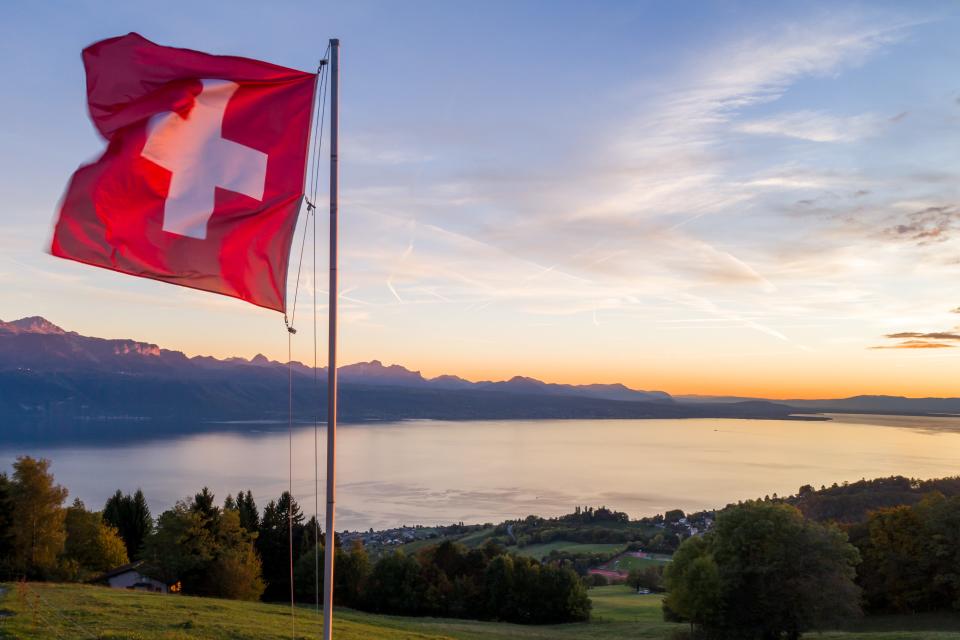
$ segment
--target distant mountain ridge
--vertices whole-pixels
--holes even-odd
[[[165,435],[234,427],[238,424],[285,422],[288,414],[288,366],[259,354],[252,359],[193,356],[138,340],[89,337],[62,328],[40,316],[0,323],[0,439],[43,439],[99,437],[113,439],[153,433]],[[891,399],[887,398],[776,402],[752,398],[675,398],[662,391],[635,390],[620,384],[565,385],[519,376],[503,381],[470,381],[450,374],[427,379],[420,372],[374,360],[341,367],[341,419],[347,422],[414,419],[461,420],[489,419],[720,418],[792,419],[797,412],[856,411],[875,405],[875,412],[904,413],[897,408],[907,407],[916,414],[960,412],[960,399]],[[313,369],[299,362],[292,362],[294,419],[305,421],[326,415],[326,368]]]
[[[899,415],[946,415],[960,417],[960,398],[943,398],[933,397],[915,398],[887,395],[859,395],[846,398],[828,399],[796,399],[772,400],[802,410],[813,412],[868,413]],[[735,396],[706,396],[684,395],[673,397],[678,402],[694,404],[703,403],[736,403],[758,400],[758,398]]]
[[[237,367],[250,366],[286,369],[287,365],[258,354],[249,360],[237,357],[222,359],[206,356],[188,357],[181,352],[161,348],[157,345],[128,339],[109,339],[90,337],[67,331],[42,317],[35,316],[9,322],[0,321],[0,371],[20,368],[46,372],[60,372],[95,369],[107,371],[127,371],[136,372],[165,370],[214,369],[233,370]],[[673,402],[671,396],[665,392],[634,390],[620,384],[571,385],[547,383],[531,378],[516,376],[506,381],[488,381],[472,382],[456,376],[444,375],[432,379],[399,365],[385,365],[378,360],[339,366],[340,381],[373,386],[390,386],[458,390],[471,389],[526,394],[569,395],[622,401]],[[295,361],[292,366],[300,373],[313,373],[312,368]],[[318,367],[318,377],[325,381],[327,373],[326,367]]]

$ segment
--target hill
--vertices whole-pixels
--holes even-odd
[[[7,591],[0,599],[0,639],[41,640],[97,638],[120,640],[284,640],[290,637],[289,606],[140,593],[88,586],[29,583],[21,586],[6,585]],[[334,625],[337,640],[621,640],[641,638],[670,638],[687,625],[663,622],[659,596],[637,596],[625,587],[599,587],[589,591],[595,608],[592,622],[541,627],[456,620],[380,616],[338,609]],[[951,616],[896,616],[874,618],[853,623],[850,630],[808,636],[825,640],[945,640],[957,637],[960,621]],[[297,618],[297,638],[319,638],[319,618],[312,609],[300,608]]]
[[[924,416],[960,416],[960,398],[940,398],[932,397],[920,398],[886,395],[859,395],[845,398],[825,399],[784,399],[775,401],[809,413],[851,413]],[[718,396],[683,395],[672,397],[675,401],[690,404],[740,403],[761,400],[757,398],[737,396]]]

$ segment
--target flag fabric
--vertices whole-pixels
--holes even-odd
[[[53,255],[125,273],[235,297],[263,307],[284,312],[287,269],[291,242],[303,194],[316,75],[245,58],[216,55],[157,45],[133,33],[93,44],[83,51],[89,111],[93,124],[108,142],[102,157],[74,172],[63,199],[50,250]]]

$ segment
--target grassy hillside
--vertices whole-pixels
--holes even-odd
[[[408,554],[414,554],[426,547],[437,545],[445,541],[455,542],[463,545],[469,549],[477,548],[481,546],[495,534],[495,527],[485,527],[469,533],[443,536],[419,540],[395,547],[403,551]],[[389,547],[387,548],[378,550],[378,554],[393,549]]]
[[[627,545],[620,543],[613,544],[601,543],[583,543],[563,541],[557,541],[548,543],[528,545],[524,547],[508,547],[509,550],[521,555],[531,557],[538,560],[545,558],[553,551],[573,553],[597,553],[601,554],[610,553],[618,553],[624,550]]]
[[[650,566],[657,566],[664,565],[670,562],[671,557],[663,554],[650,554],[645,557],[637,557],[625,552],[611,560],[600,567],[602,569],[628,573],[635,569],[644,569]]]
[[[284,606],[179,596],[167,596],[112,590],[99,587],[32,583],[26,586],[6,585],[7,592],[0,598],[0,638],[23,640],[87,639],[137,640],[282,640],[290,638],[290,609]],[[339,611],[335,626],[337,640],[566,640],[617,640],[631,638],[669,638],[672,631],[686,626],[662,622],[659,596],[637,596],[624,587],[613,586],[594,589],[590,592],[594,605],[594,619],[590,623],[534,627],[469,621],[378,616],[345,610]],[[829,633],[814,637],[833,640],[947,640],[960,638],[960,618],[942,616],[926,618],[893,618],[873,619],[859,623],[860,631]],[[297,610],[297,638],[318,638],[320,620],[311,609]]]

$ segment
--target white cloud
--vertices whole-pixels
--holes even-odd
[[[872,113],[843,117],[830,115],[821,111],[802,110],[782,114],[772,117],[744,122],[735,127],[738,131],[750,134],[787,137],[816,142],[854,142],[879,134],[889,119]]]
[[[761,233],[736,218],[737,213],[784,190],[809,191],[849,187],[853,178],[800,167],[745,169],[729,154],[731,142],[741,136],[739,118],[745,107],[776,101],[798,78],[836,74],[855,66],[904,35],[906,22],[866,23],[832,15],[725,45],[665,74],[670,86],[637,97],[633,112],[609,124],[594,146],[578,147],[572,156],[516,168],[478,166],[411,186],[408,181],[349,191],[349,205],[367,211],[364,230],[377,229],[385,241],[363,251],[370,282],[389,304],[438,304],[445,300],[483,306],[495,300],[537,314],[589,313],[638,296],[668,296],[679,291],[702,297],[733,289],[745,296],[785,295],[767,272],[775,273],[781,236],[772,236],[759,248],[741,240],[725,247],[724,234],[706,234],[689,223],[727,215],[733,228],[744,227],[744,240]],[[801,133],[810,138],[841,139],[849,129],[865,136],[873,116],[846,121],[803,110],[792,117],[807,124]],[[416,221],[416,252],[411,251],[410,223]],[[754,327],[774,336],[776,329]],[[423,157],[433,157],[428,145]]]

